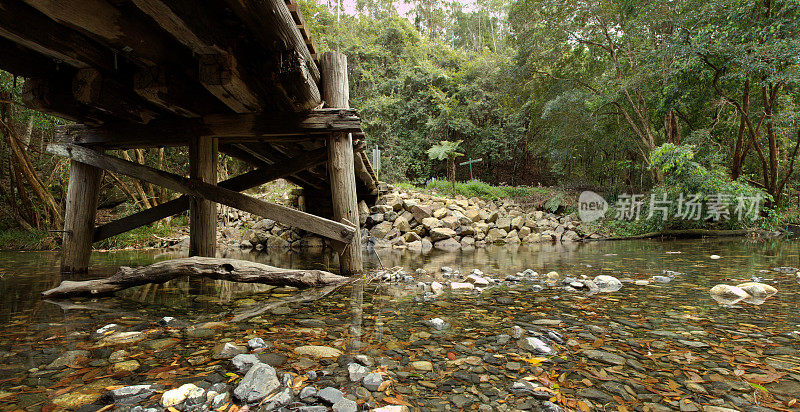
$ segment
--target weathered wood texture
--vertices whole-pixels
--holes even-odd
[[[335,221],[348,223],[355,226],[356,233],[349,245],[341,250],[339,254],[341,273],[348,275],[359,273],[363,271],[361,240],[359,229],[359,216],[358,212],[352,135],[348,133],[331,133],[327,141],[328,153],[328,167],[333,206],[333,216]],[[346,55],[335,52],[325,52],[321,58],[323,95],[327,103],[335,108],[349,108],[349,87]]]
[[[122,267],[110,278],[82,281],[63,281],[55,288],[42,292],[42,296],[46,298],[65,297],[83,295],[99,295],[110,294],[131,287],[151,283],[161,283],[183,276],[195,277],[199,276],[231,281],[251,283],[261,283],[279,286],[312,287],[346,283],[348,278],[320,270],[295,270],[279,268],[259,263],[233,259],[198,257],[191,257],[164,261],[138,268]]]
[[[264,201],[194,179],[190,179],[110,156],[105,155],[84,147],[70,144],[52,144],[48,146],[48,152],[97,167],[143,180],[187,195],[195,196],[274,220],[285,225],[296,227],[345,244],[351,241],[355,232],[355,227],[305,213],[280,205]]]
[[[274,165],[256,169],[218,183],[218,186],[224,188],[239,192],[261,185],[279,178],[284,178],[299,171],[324,163],[327,158],[327,150],[323,148],[299,156]],[[102,240],[183,212],[189,209],[189,196],[183,195],[178,198],[105,224],[96,228],[93,241],[97,242]]]
[[[293,96],[294,111],[305,111],[318,106],[321,101],[320,91],[317,84],[320,78],[320,72],[284,0],[225,0],[226,4],[232,9],[234,13],[264,45],[278,44],[278,49],[293,51],[285,56],[288,64],[283,64],[279,70],[278,77],[284,79],[284,83],[289,89],[285,91],[289,96]],[[293,54],[297,54],[295,58],[290,58]]]
[[[82,273],[87,271],[90,257],[99,192],[102,175],[102,170],[96,167],[76,161],[70,161],[70,176],[67,190],[64,233],[62,251],[61,271],[69,273]]]
[[[208,103],[212,100],[237,113],[268,111],[304,112],[321,104],[318,83],[319,71],[312,56],[313,45],[296,4],[292,4],[293,10],[282,0],[225,0],[198,2],[191,0],[0,0],[0,36],[50,61],[40,67],[62,65],[80,69],[95,69],[121,84],[134,85],[130,78],[139,70],[163,69],[178,87],[143,88],[129,87],[125,98],[139,96],[162,112],[187,116],[203,114],[177,103],[194,104],[179,95],[194,83],[206,92],[196,94],[197,99]],[[19,74],[31,74],[22,57],[4,53],[4,60],[15,60],[2,65],[20,69]],[[109,110],[104,120],[114,120],[120,114]],[[37,77],[47,74],[38,69]]]
[[[310,139],[323,139],[328,132],[352,132],[361,130],[360,118],[355,110],[319,109],[302,115],[274,113],[211,115],[196,119],[185,119],[155,120],[145,125],[125,123],[108,123],[98,127],[89,127],[81,125],[67,125],[59,128],[56,138],[59,142],[98,145],[108,148],[156,147],[186,145],[193,136],[211,136],[219,138],[226,142],[261,141],[286,141]]]
[[[324,147],[329,134],[336,131],[349,140],[364,138],[359,115],[352,109],[322,109],[321,75],[315,59],[316,49],[295,0],[127,0],[0,0],[0,67],[26,77],[23,101],[34,109],[79,122],[85,126],[67,126],[59,141],[104,149],[186,146],[195,138],[218,137],[225,148],[261,167],[279,164],[302,153]],[[316,221],[240,195],[216,191],[192,181],[172,180],[170,184],[191,182],[182,191],[235,204],[257,214],[270,213],[306,230],[347,243],[352,236],[352,226],[330,226],[328,220]],[[345,147],[353,144],[335,139],[328,147],[341,146],[343,161],[356,169],[357,194],[369,196],[375,184],[368,162],[360,153],[356,159]],[[291,181],[319,194],[331,192],[331,172],[320,164],[284,176]],[[121,220],[95,232],[95,239],[185,209],[181,201]],[[342,220],[357,223],[356,215]],[[327,105],[343,108],[349,107],[346,103]],[[345,176],[345,185],[353,183]]]
[[[198,196],[190,196],[190,229],[189,256],[215,257],[216,252],[217,207],[215,203]],[[216,185],[217,173],[218,146],[217,139],[208,137],[196,137],[191,140],[189,147],[189,172],[190,178],[206,183]]]

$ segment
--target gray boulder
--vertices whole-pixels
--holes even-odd
[[[271,395],[277,391],[281,384],[277,377],[275,369],[268,365],[261,363],[257,363],[251,367],[234,391],[234,395],[239,399],[247,403],[253,403],[258,402]]]

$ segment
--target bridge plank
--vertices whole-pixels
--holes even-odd
[[[237,59],[222,49],[201,39],[180,16],[175,13],[168,5],[159,0],[133,0],[134,4],[146,14],[155,20],[157,24],[169,33],[178,41],[200,56],[199,65],[199,80],[206,88],[233,110],[238,113],[254,112],[260,110],[260,104],[256,94],[246,83],[242,78],[239,72]]]
[[[47,57],[77,68],[95,67],[106,69],[113,69],[114,61],[113,53],[100,45],[95,41],[84,35],[59,25],[35,9],[17,0],[0,0],[0,35],[12,41]]]
[[[355,235],[355,229],[351,226],[292,209],[287,207],[253,198],[234,191],[145,166],[103,154],[85,147],[71,144],[52,144],[48,146],[48,152],[103,169],[133,177],[188,195],[199,197],[267,218],[273,219],[277,222],[302,229],[347,245]]]

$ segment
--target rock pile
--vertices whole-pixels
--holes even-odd
[[[435,196],[423,193],[393,189],[378,199],[377,204],[371,208],[363,201],[358,205],[362,239],[364,247],[383,248],[407,248],[412,250],[427,251],[434,248],[448,250],[484,246],[488,244],[556,242],[568,242],[577,241],[584,237],[581,228],[581,222],[572,215],[561,216],[537,210],[527,210],[515,202],[508,200],[485,201],[474,197],[468,199],[462,196],[451,198]],[[261,219],[242,233],[241,248],[270,249],[320,249],[331,246],[328,241],[297,229],[288,228],[268,219]],[[587,237],[600,238],[595,233]]]
[[[459,196],[448,198],[434,196],[423,193],[395,190],[381,197],[375,206],[368,208],[362,203],[359,211],[363,237],[368,240],[365,244],[378,248],[406,248],[425,251],[434,248],[448,250],[481,246],[497,243],[571,242],[582,239],[579,221],[572,216],[559,216],[541,211],[530,211],[511,201],[506,200],[486,201],[474,197],[469,199]]]

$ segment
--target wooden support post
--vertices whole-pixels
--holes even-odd
[[[217,208],[214,202],[193,196],[190,200],[190,235],[189,256],[215,257],[216,249]],[[190,178],[199,180],[206,183],[217,184],[217,163],[218,151],[216,138],[202,137],[191,138],[189,149],[189,168]]]
[[[356,232],[350,244],[341,250],[339,254],[341,274],[346,275],[361,273],[363,269],[361,239],[359,228],[353,146],[351,133],[331,133],[327,140],[328,154],[328,167],[333,203],[333,216],[335,221],[355,226]],[[337,108],[349,108],[349,84],[347,70],[347,60],[344,54],[336,52],[326,52],[321,56],[322,83],[324,100],[331,106]]]
[[[94,227],[100,186],[102,174],[102,170],[96,167],[73,160],[70,164],[70,175],[67,192],[61,268],[62,273],[86,273],[88,268],[94,233]]]

